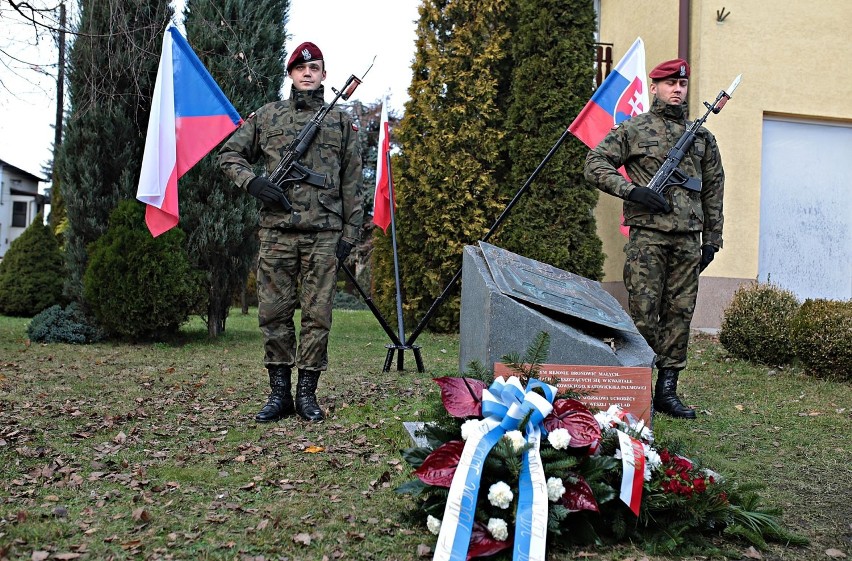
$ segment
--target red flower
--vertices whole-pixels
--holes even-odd
[[[591,488],[582,476],[577,475],[577,483],[571,483],[567,478],[563,478],[563,484],[566,489],[559,502],[571,512],[576,512],[582,510],[587,510],[599,512],[599,508]]]
[[[448,413],[456,418],[480,417],[482,412],[481,402],[483,390],[487,388],[485,383],[476,379],[464,377],[443,377],[433,379],[441,388],[441,395],[443,404]]]
[[[450,441],[445,443],[433,451],[413,473],[425,484],[449,488],[458,465],[465,443],[459,440],[457,441]]]
[[[673,460],[674,465],[681,470],[689,470],[693,468],[692,463],[687,459],[681,456],[676,456]]]
[[[493,555],[499,552],[512,547],[513,543],[511,538],[504,541],[500,541],[493,538],[485,525],[478,521],[473,524],[470,542],[467,554],[467,561],[477,557],[483,557]]]
[[[599,423],[585,405],[576,400],[570,399],[559,399],[554,402],[552,411],[543,421],[545,429],[549,432],[562,427],[567,430],[571,436],[570,446],[576,448],[589,446],[599,441],[601,434]]]

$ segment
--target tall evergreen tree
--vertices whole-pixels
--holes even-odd
[[[398,234],[401,279],[404,295],[404,317],[407,324],[419,321],[446,284],[460,267],[463,246],[482,237],[502,207],[498,191],[501,169],[505,154],[501,85],[505,84],[508,55],[510,0],[424,0],[419,10],[416,51],[408,102],[397,133],[403,152],[394,162],[397,196]],[[393,274],[388,237],[379,235],[376,239],[376,285],[379,305],[386,311],[394,310]],[[456,330],[459,320],[459,299],[457,294],[441,307],[430,323],[430,328],[439,331]]]
[[[86,248],[107,230],[109,215],[121,200],[135,196],[164,30],[172,14],[167,0],[81,0],[75,39],[70,51],[68,74],[70,111],[66,118],[63,142],[57,153],[57,165],[68,222],[64,235],[69,277],[66,283],[66,295],[79,300],[82,296],[82,279],[88,260]]]
[[[526,180],[588,100],[594,76],[593,39],[595,15],[592,3],[587,0],[517,0],[517,28],[512,40],[512,56],[514,63],[507,128],[510,132],[511,179],[504,187],[503,196],[511,197]],[[497,235],[495,243],[509,250],[589,278],[598,279],[602,276],[603,257],[601,242],[596,233],[593,213],[599,193],[584,180],[582,168],[587,148],[573,137],[568,137],[515,207]]]
[[[285,76],[285,25],[290,0],[232,0],[217,2],[188,0],[185,21],[188,41],[239,113],[245,118],[253,111],[264,104],[278,99]],[[187,248],[195,267],[204,272],[208,299],[206,314],[209,335],[215,336],[222,333],[236,291],[245,281],[258,249],[256,232],[259,204],[256,199],[234,186],[222,173],[215,160],[215,149],[181,179],[181,226],[187,233]]]

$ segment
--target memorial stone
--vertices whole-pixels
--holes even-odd
[[[637,331],[631,319],[614,297],[603,290],[599,283],[507,251],[481,241],[478,247],[466,245],[463,256],[460,333],[460,371],[466,371],[472,361],[477,361],[490,369],[507,354],[525,352],[540,331],[550,334],[549,363],[568,365],[593,365],[623,367],[651,367],[655,354]]]

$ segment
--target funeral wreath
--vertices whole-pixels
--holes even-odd
[[[411,515],[437,536],[434,559],[470,559],[495,555],[505,558],[543,560],[548,550],[591,544],[603,545],[629,540],[656,555],[695,552],[725,554],[718,544],[730,540],[744,540],[761,549],[769,540],[803,546],[807,541],[781,527],[778,509],[763,507],[755,485],[740,485],[699,464],[675,447],[661,444],[644,422],[614,406],[605,411],[590,411],[574,393],[558,393],[556,387],[539,378],[539,370],[550,341],[542,332],[523,358],[508,356],[502,359],[517,375],[496,378],[481,366],[471,365],[468,376],[438,378],[443,409],[416,434],[427,444],[403,450],[403,457],[413,468],[414,479],[396,489],[400,493],[413,495],[417,508]]]

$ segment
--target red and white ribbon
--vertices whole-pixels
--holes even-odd
[[[634,514],[638,516],[641,503],[644,478],[645,461],[644,448],[640,441],[619,430],[617,431],[622,459],[623,474],[620,492],[620,499],[631,508]]]

